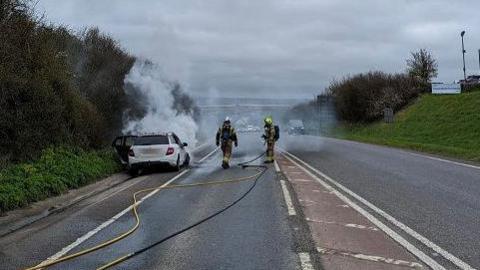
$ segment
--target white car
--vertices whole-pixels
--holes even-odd
[[[180,170],[181,166],[188,166],[190,162],[190,155],[187,149],[188,144],[181,142],[177,135],[173,133],[164,133],[166,134],[161,134],[137,136],[128,136],[118,137],[114,142],[114,146],[122,162],[125,163],[130,174],[135,175],[142,169],[146,167],[157,166],[167,166],[172,167],[176,170]]]

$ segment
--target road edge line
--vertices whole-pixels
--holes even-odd
[[[409,152],[408,153],[413,156],[420,157],[437,161],[453,164],[459,166],[475,169],[480,170],[480,166],[477,166],[470,164],[454,161],[446,159],[435,157],[427,155]]]
[[[419,241],[426,246],[438,253],[461,269],[466,270],[474,270],[476,269],[442,248],[428,239],[393,217],[371,203],[365,199],[361,197],[352,191],[318,170],[299,158],[292,154],[286,151],[282,151],[285,153],[296,159],[307,167],[327,180],[348,194],[362,203],[375,212],[380,215],[391,223]]]
[[[390,228],[375,217],[367,211],[362,208],[338,191],[317,176],[301,165],[287,155],[295,156],[285,151],[285,157],[304,171],[312,177],[323,186],[327,189],[332,191],[336,196],[349,205],[358,212],[383,231],[390,237],[414,255],[423,262],[434,270],[447,270],[437,262],[416,247]],[[325,178],[330,181],[331,177],[330,179]],[[333,180],[332,183],[335,184]]]

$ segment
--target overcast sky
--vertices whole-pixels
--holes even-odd
[[[430,49],[440,64],[438,81],[450,82],[462,77],[461,43],[460,31],[466,29],[467,73],[479,73],[478,54],[480,47],[480,1],[476,0],[297,0],[218,0],[204,1],[160,0],[123,1],[81,0],[40,0],[37,8],[45,13],[48,20],[57,24],[65,24],[76,30],[95,25],[118,40],[124,48],[135,55],[150,58],[162,65],[170,77],[186,84],[192,93],[199,95],[203,92],[219,92],[226,96],[241,96],[260,95],[266,97],[311,97],[325,88],[332,79],[355,73],[376,70],[391,72],[401,72],[405,70],[405,61],[410,51],[425,48]]]

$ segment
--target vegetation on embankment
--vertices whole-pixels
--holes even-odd
[[[32,202],[38,201],[52,196],[59,195],[70,189],[82,186],[121,170],[121,168],[110,151],[106,150],[92,151],[85,151],[80,148],[60,147],[44,149],[39,159],[34,162],[11,165],[0,171],[0,212],[10,210],[27,205]]]
[[[68,144],[88,149],[101,149],[121,131],[124,117],[135,118],[144,115],[144,105],[132,103],[129,94],[137,95],[133,88],[129,93],[124,86],[124,80],[134,63],[136,58],[124,51],[116,41],[107,35],[103,34],[95,27],[76,34],[63,26],[53,26],[38,18],[34,9],[35,2],[30,0],[6,0],[0,2],[0,116],[0,168],[6,164],[30,161],[38,158],[42,150],[48,147]]]
[[[396,114],[394,123],[390,124],[379,122],[371,124],[343,124],[335,130],[335,135],[341,138],[371,143],[405,148],[444,155],[476,161],[480,161],[480,91],[467,92],[459,95],[439,95],[423,94],[410,106]]]
[[[34,9],[36,2],[31,0],[1,0],[0,8],[0,210],[3,211],[26,205],[31,202],[60,194],[70,188],[75,188],[99,179],[119,169],[111,153],[102,151],[132,122],[143,119],[152,108],[144,90],[140,86],[124,81],[138,60],[153,66],[158,64],[145,59],[139,60],[122,48],[118,42],[94,27],[76,33],[65,26],[55,26],[45,21]],[[180,83],[164,81],[173,99],[172,109],[178,114],[199,115],[193,100],[182,90]]]

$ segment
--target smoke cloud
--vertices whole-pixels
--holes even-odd
[[[161,67],[150,62],[137,60],[137,61],[128,74],[125,79],[125,84],[131,87],[126,87],[126,91],[133,91],[128,89],[134,89],[144,96],[145,104],[147,111],[144,117],[137,120],[127,122],[123,131],[126,134],[152,133],[173,132],[177,134],[183,142],[186,142],[193,146],[197,144],[196,134],[199,129],[194,119],[195,110],[192,108],[179,107],[183,109],[178,111],[179,106],[176,99],[179,95],[179,91],[178,84],[171,81],[165,74]]]

